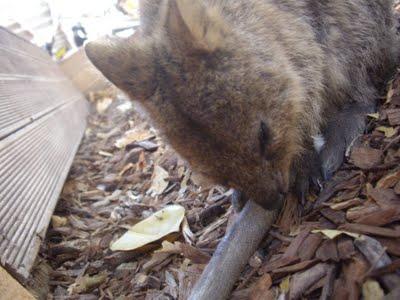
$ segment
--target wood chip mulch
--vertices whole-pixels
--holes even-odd
[[[92,112],[84,139],[73,165],[41,250],[41,257],[51,268],[49,285],[51,292],[47,299],[186,299],[191,289],[224,233],[235,217],[230,205],[232,191],[219,187],[207,187],[172,150],[165,146],[148,124],[130,107],[125,99],[112,90],[92,95]],[[320,195],[311,195],[305,207],[301,207],[295,198],[289,197],[279,220],[247,265],[232,295],[232,299],[361,299],[400,299],[400,74],[389,85],[387,97],[382,98],[378,113],[368,115],[368,132],[355,141],[341,170],[324,187]],[[113,252],[108,247],[129,227],[169,204],[179,204],[185,207],[187,221],[183,234],[168,235],[169,247],[160,252],[154,252],[162,243],[153,243],[135,251]]]

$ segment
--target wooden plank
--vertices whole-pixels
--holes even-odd
[[[20,284],[10,275],[0,266],[0,299],[5,300],[34,300],[35,298]]]
[[[28,279],[42,239],[43,239],[58,198],[85,129],[88,107],[83,95],[61,71],[59,67],[41,50],[3,29],[0,29],[0,262],[12,275],[21,280]]]
[[[44,51],[18,37],[8,32],[4,29],[0,28],[0,139],[20,128],[30,123],[41,116],[69,101],[74,97],[81,96],[70,81]]]

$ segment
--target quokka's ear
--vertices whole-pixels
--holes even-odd
[[[166,14],[165,19],[165,26],[167,33],[174,44],[181,48],[181,50],[208,52],[212,52],[223,47],[228,33],[228,29],[225,23],[221,13],[217,6],[206,7],[200,0],[168,0],[168,9],[164,10]]]
[[[95,67],[101,71],[102,74],[114,84],[132,96],[139,99],[145,99],[152,95],[156,86],[154,75],[153,50],[151,42],[144,40],[138,35],[130,39],[110,38],[104,38],[90,43],[86,45],[85,50],[88,57]]]

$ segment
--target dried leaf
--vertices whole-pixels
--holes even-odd
[[[370,113],[372,114],[367,114],[367,116],[373,119],[378,120],[379,120],[380,116],[380,114],[378,113]]]
[[[395,128],[391,127],[381,126],[379,127],[377,127],[376,130],[381,132],[385,134],[385,137],[390,138],[394,136],[397,132]]]
[[[67,225],[68,224],[68,220],[67,218],[55,215],[54,214],[51,218],[52,226],[54,228],[62,227]]]
[[[113,100],[111,98],[105,97],[107,98],[103,98],[97,101],[96,105],[96,109],[99,114],[102,114],[107,111],[107,110],[111,104]]]
[[[124,251],[133,250],[158,240],[174,232],[178,232],[181,224],[184,218],[185,210],[182,206],[176,205],[172,205],[166,207],[144,220],[136,224],[119,239],[110,246],[111,250],[116,251]]]
[[[337,203],[333,203],[329,204],[330,208],[334,210],[342,210],[355,206],[361,205],[363,202],[361,199],[357,198],[355,199],[353,199]]]
[[[169,182],[168,183],[169,173],[160,166],[155,166],[154,169],[152,177],[152,184],[149,190],[149,192],[159,195],[163,193],[168,186]]]
[[[345,234],[351,237],[356,238],[360,237],[360,235],[358,234],[353,233],[339,230],[326,229],[324,230],[313,230],[312,233],[321,233],[323,234],[330,239],[334,239],[340,235],[343,234]]]
[[[113,157],[113,154],[109,152],[103,151],[99,151],[99,153],[98,151],[99,155],[106,157]]]
[[[151,138],[155,135],[151,134],[148,130],[138,129],[133,129],[126,132],[125,132],[124,136],[116,141],[115,146],[120,149],[124,148],[128,145],[135,142],[139,141],[143,141]]]
[[[362,289],[363,299],[366,300],[378,300],[383,299],[384,295],[384,293],[378,282],[373,280],[368,280],[363,284]]]
[[[291,276],[288,276],[284,278],[281,282],[279,286],[282,293],[287,294],[289,292],[290,286],[290,280]]]
[[[389,104],[391,101],[394,95],[393,82],[390,82],[389,85],[388,94],[387,92],[386,100],[385,104]]]

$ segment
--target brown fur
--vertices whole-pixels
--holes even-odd
[[[215,183],[232,186],[265,207],[272,207],[280,194],[284,194],[298,175],[308,168],[304,158],[312,151],[312,137],[324,131],[332,116],[352,104],[371,106],[377,94],[377,89],[394,67],[397,57],[397,42],[393,26],[391,1],[385,0],[295,0],[213,0],[151,0],[142,2],[143,26],[139,33],[129,40],[106,40],[87,45],[87,54],[104,75],[134,99],[139,100],[147,110],[155,124],[179,153],[190,162],[194,169],[212,179]]]

